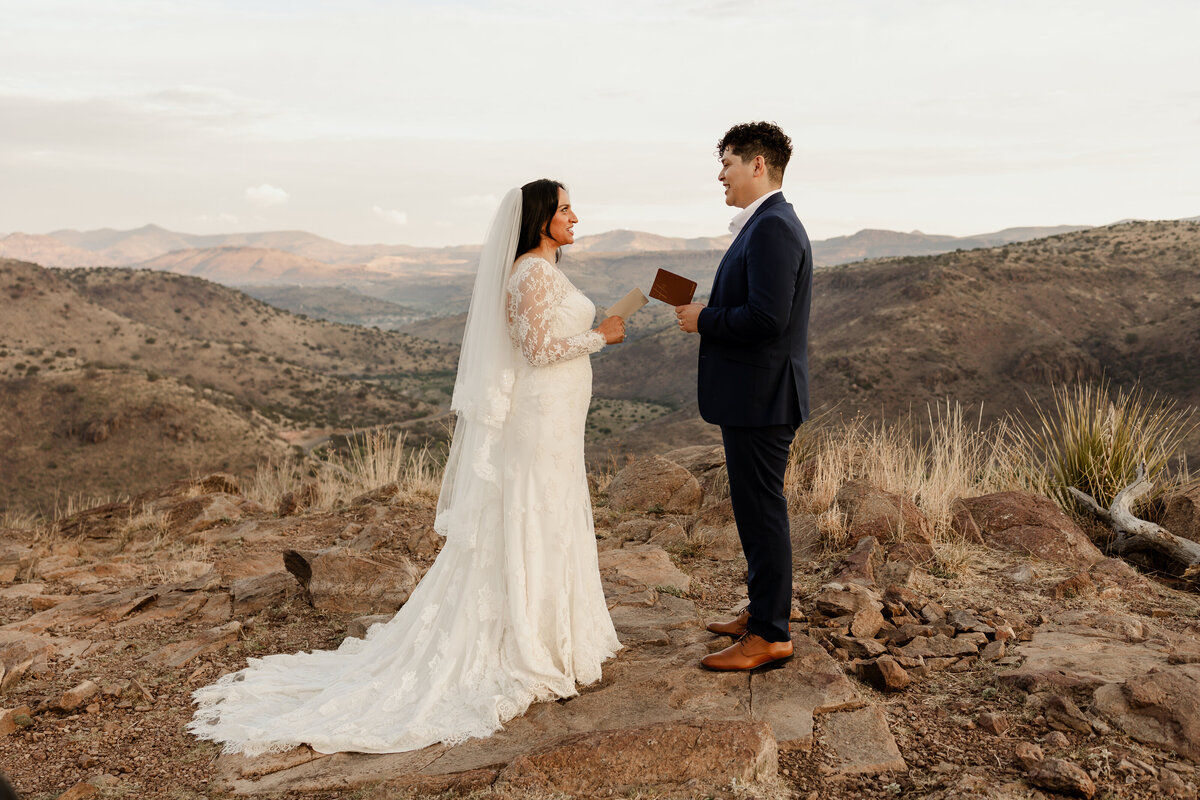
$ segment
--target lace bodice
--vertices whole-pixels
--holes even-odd
[[[604,335],[589,329],[596,313],[594,304],[574,287],[564,274],[544,259],[534,256],[526,256],[517,262],[508,283],[508,301],[507,306],[510,338],[529,363],[535,366],[545,366],[597,352],[606,345]]]

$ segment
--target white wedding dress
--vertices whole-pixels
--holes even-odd
[[[460,420],[462,459],[475,459],[444,485],[437,529],[448,537],[436,560],[403,607],[388,623],[373,626],[364,639],[347,638],[337,650],[252,658],[246,668],[194,693],[198,708],[189,728],[198,737],[223,743],[225,751],[255,755],[306,744],[321,752],[399,752],[490,735],[533,702],[576,695],[578,686],[599,680],[602,662],[620,648],[602,591],[584,461],[584,426],[591,393],[590,354],[604,346],[604,337],[589,329],[596,309],[557,268],[540,258],[526,257],[514,266],[505,293],[511,361],[499,391],[491,390],[504,424],[476,427],[484,432],[475,440]]]

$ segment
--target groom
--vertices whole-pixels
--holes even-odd
[[[792,656],[789,623],[792,589],[791,543],[783,480],[795,428],[807,418],[809,412],[807,338],[812,280],[811,247],[805,230],[781,192],[782,179],[792,151],[790,138],[774,123],[754,122],[732,126],[717,144],[721,167],[718,179],[724,187],[726,204],[742,209],[729,225],[734,237],[715,274],[708,305],[694,303],[675,308],[681,331],[699,333],[698,404],[703,420],[721,427],[734,515],[748,567],[749,606],[734,620],[707,626],[712,632],[738,637],[732,646],[702,658],[702,665],[713,670],[747,670]]]

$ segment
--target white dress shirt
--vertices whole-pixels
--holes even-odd
[[[729,225],[729,229],[735,239],[746,223],[765,200],[773,195],[781,193],[782,189],[777,189],[768,192],[757,199],[739,212],[731,221]]]

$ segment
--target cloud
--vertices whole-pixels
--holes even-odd
[[[265,183],[256,187],[248,187],[245,191],[246,198],[252,203],[261,207],[267,207],[284,204],[288,201],[289,197],[288,193],[280,188]]]
[[[408,221],[408,217],[406,213],[398,210],[381,208],[380,206],[376,205],[371,208],[376,215],[388,222],[395,225],[406,225]]]

